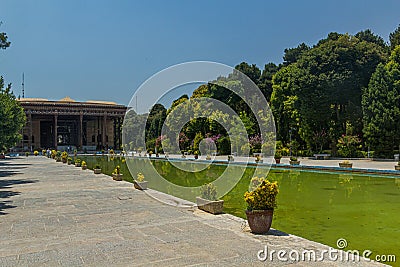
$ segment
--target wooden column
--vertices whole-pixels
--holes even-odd
[[[105,112],[103,116],[102,132],[102,143],[104,150],[106,147],[106,127],[107,113]]]
[[[83,141],[82,143],[83,127],[83,113],[81,110],[80,115],[79,125],[78,134],[78,144],[80,148],[81,149],[82,149]]]
[[[56,151],[57,149],[57,144],[58,134],[57,129],[58,119],[58,115],[56,114],[55,113],[54,118],[53,130],[54,136],[54,147]]]
[[[32,151],[32,132],[33,134],[32,125],[32,118],[31,111],[28,111],[28,123],[29,127],[28,134],[28,150],[31,151]]]

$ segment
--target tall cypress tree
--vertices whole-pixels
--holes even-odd
[[[363,130],[366,142],[375,153],[375,157],[384,157],[389,158],[393,157],[393,151],[400,143],[399,133],[400,129],[400,77],[400,46],[397,46],[393,51],[390,57],[389,61],[386,65],[380,64],[377,67],[375,72],[372,76],[368,86],[363,92],[362,101],[364,128]]]

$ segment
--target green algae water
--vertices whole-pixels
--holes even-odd
[[[281,231],[303,237],[307,239],[322,243],[337,248],[336,243],[339,238],[345,238],[348,245],[345,250],[359,250],[360,254],[365,250],[370,250],[374,253],[369,258],[379,254],[400,256],[400,226],[400,178],[339,173],[329,173],[280,169],[271,169],[268,175],[268,179],[279,183],[278,207],[274,212],[274,217],[272,227]],[[226,165],[213,164],[198,173],[189,173],[181,170],[164,160],[155,160],[151,163],[163,177],[173,183],[184,186],[199,186],[214,180],[225,170]],[[254,174],[255,167],[247,167],[239,183],[224,197],[224,211],[239,217],[245,218],[246,204],[243,199],[243,195],[248,189],[250,179],[253,175],[262,176],[263,172]],[[125,163],[117,158],[98,157],[80,157],[88,163],[90,169],[97,163],[101,165],[104,173],[111,174],[116,165],[120,165],[125,180],[132,182],[132,178]],[[135,169],[145,174],[151,188],[162,191],[163,189],[151,184],[151,178],[146,175],[149,166],[145,166],[145,161],[139,159],[135,161]],[[202,164],[188,161],[174,164]]]

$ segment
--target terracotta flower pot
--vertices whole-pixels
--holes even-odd
[[[343,168],[352,168],[353,163],[339,163],[339,166]]]
[[[271,226],[273,217],[273,210],[259,210],[247,211],[246,209],[246,214],[249,226],[252,232],[252,233],[259,234],[264,234],[268,232]]]
[[[113,180],[120,181],[122,181],[123,174],[112,174]]]
[[[101,169],[94,169],[94,174],[101,174]]]

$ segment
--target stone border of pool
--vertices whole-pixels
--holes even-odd
[[[150,160],[160,160],[167,161],[167,160],[179,162],[191,162],[196,163],[224,165],[230,164],[235,166],[245,166],[258,167],[256,166],[265,167],[269,167],[275,169],[299,170],[318,171],[336,172],[345,173],[365,174],[378,175],[391,176],[400,177],[400,171],[392,170],[373,169],[357,168],[347,168],[328,166],[297,165],[279,164],[258,163],[252,162],[247,162],[237,161],[229,162],[226,160],[212,160],[214,161],[198,159],[197,160],[193,159],[173,158],[171,157],[167,159],[163,157],[151,157]],[[146,157],[136,157],[140,159]]]

